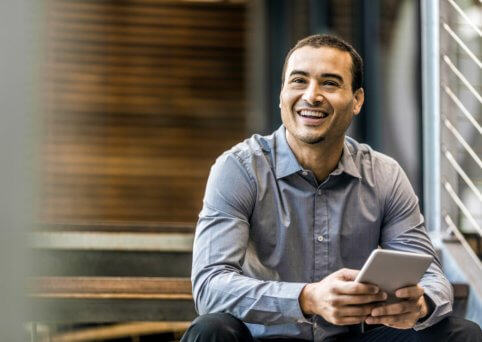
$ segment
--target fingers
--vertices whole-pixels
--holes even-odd
[[[334,276],[335,274],[337,278],[347,281],[351,281],[355,280],[356,277],[360,271],[358,270],[350,269],[346,268],[342,268],[334,273]]]
[[[334,288],[338,294],[350,294],[354,295],[361,294],[375,294],[379,293],[379,289],[377,286],[369,284],[358,283],[351,281],[338,281]]]
[[[423,289],[419,286],[413,286],[397,290],[396,293],[397,297],[401,298],[405,298],[405,300],[400,302],[376,307],[372,309],[370,314],[365,321],[367,324],[381,324],[400,329],[405,329],[412,328],[420,317],[424,317],[427,313],[427,308],[423,294]]]
[[[406,313],[415,312],[418,314],[421,311],[422,307],[419,301],[405,301],[397,303],[376,307],[371,311],[371,316],[376,317],[381,316],[394,315],[398,315]]]
[[[371,311],[373,307],[373,305],[354,306],[350,305],[348,306],[334,307],[330,315],[330,322],[337,325],[356,324],[363,322],[367,318]]]
[[[380,293],[368,295],[336,295],[329,297],[329,303],[335,306],[352,305],[357,305],[378,302],[386,300],[387,296],[386,292],[380,292]]]
[[[419,285],[415,285],[417,286],[412,286],[399,289],[395,292],[396,297],[401,298],[409,299],[410,298],[417,298],[421,297],[424,293],[424,289]]]

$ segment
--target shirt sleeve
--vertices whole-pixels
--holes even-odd
[[[299,305],[299,295],[306,284],[259,280],[243,275],[242,267],[248,246],[250,226],[249,219],[256,200],[256,184],[253,177],[249,174],[243,160],[232,154],[223,154],[217,161],[211,170],[206,189],[203,205],[197,225],[193,249],[193,262],[192,273],[193,295],[197,312],[201,314],[220,312],[227,312],[247,323],[261,323],[265,325],[299,322],[307,322]]]
[[[414,330],[421,330],[438,322],[452,311],[453,295],[452,287],[442,271],[440,262],[424,226],[424,220],[419,209],[418,199],[413,190],[406,175],[398,164],[394,162],[393,169],[387,173],[390,177],[385,188],[381,187],[381,191],[385,193],[384,210],[384,219],[382,227],[380,244],[382,248],[409,252],[431,254],[434,260],[418,284],[423,287],[426,295],[432,300],[434,307],[430,315],[415,325]]]

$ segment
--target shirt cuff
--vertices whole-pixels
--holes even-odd
[[[307,284],[308,283],[291,283],[293,284],[289,284],[294,286],[293,290],[293,294],[297,295],[296,296],[296,304],[293,312],[295,313],[296,322],[299,323],[307,323],[312,324],[313,315],[305,315],[302,310],[301,307],[299,299],[301,293],[304,288]]]
[[[413,328],[415,330],[422,330],[433,325],[437,323],[441,320],[446,316],[452,312],[452,307],[450,302],[446,300],[441,299],[441,297],[436,295],[436,294],[432,289],[428,288],[424,288],[424,294],[427,299],[427,305],[429,306],[429,313],[423,318],[417,322]],[[428,302],[429,300],[431,303]]]

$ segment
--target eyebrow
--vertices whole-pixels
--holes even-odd
[[[338,80],[343,83],[343,79],[340,75],[332,73],[322,73],[320,76],[323,78],[333,78]],[[297,75],[308,76],[308,72],[302,70],[298,70],[294,69],[296,70],[291,71],[289,76]]]
[[[293,70],[292,70],[289,76],[298,75],[308,76],[308,73],[307,72],[300,70],[295,70],[297,69]]]
[[[327,78],[333,78],[339,80],[341,82],[343,82],[343,78],[340,75],[331,73],[324,73],[320,75],[322,76],[320,77]]]

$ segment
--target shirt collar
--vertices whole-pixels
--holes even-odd
[[[362,178],[357,167],[353,158],[352,152],[346,137],[345,138],[342,156],[338,164],[336,169],[331,174],[340,174],[344,172],[356,178]]]
[[[282,125],[275,133],[275,170],[277,179],[285,177],[303,170],[303,169],[297,160],[288,144],[286,138],[286,134],[284,125]],[[344,172],[356,178],[362,178],[355,163],[348,143],[346,137],[345,139],[342,156],[336,168],[332,173],[334,176]]]
[[[282,126],[275,132],[276,141],[275,148],[275,170],[277,179],[285,177],[302,170],[301,166],[297,160],[287,142],[286,138],[285,129],[284,125],[280,125]]]

